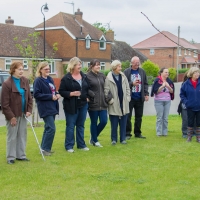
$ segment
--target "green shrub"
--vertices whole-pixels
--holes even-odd
[[[102,74],[103,73],[106,77],[107,75],[110,71],[110,69],[106,69],[108,70],[101,70]]]
[[[87,73],[88,69],[88,67],[82,67],[81,70],[83,73]]]
[[[186,69],[179,69],[178,72],[179,74],[184,73],[190,69],[188,68],[184,68]]]
[[[152,85],[156,77],[151,76],[147,76],[147,79],[148,85]]]
[[[128,61],[125,61],[121,62],[122,71],[123,71],[128,68],[130,67],[130,61],[126,60]]]
[[[142,63],[142,67],[146,73],[147,76],[151,76],[155,77],[158,76],[159,68],[159,66],[158,65],[154,63],[149,60],[146,61]]]
[[[63,67],[63,74],[66,74],[67,72],[67,70],[68,64],[64,64]]]
[[[169,71],[169,77],[173,82],[175,80],[176,74],[176,69],[174,68],[170,68],[168,69]]]

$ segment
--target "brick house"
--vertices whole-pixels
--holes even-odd
[[[177,60],[178,58],[178,62],[179,68],[189,68],[193,66],[198,66],[198,68],[200,64],[198,61],[198,56],[197,52],[198,48],[186,40],[182,38],[179,39],[179,45],[180,45],[178,57],[177,54],[177,47],[178,45],[171,41],[172,40],[178,43],[178,37],[169,32],[165,31],[162,31],[163,34],[159,33],[139,43],[132,46],[132,48],[137,50],[141,52],[143,54],[150,60],[155,63],[159,65],[159,67],[165,67],[169,68],[172,67],[176,68],[177,66]],[[167,37],[163,36],[166,35]],[[170,40],[168,38],[172,39]]]
[[[51,76],[54,78],[59,77],[60,79],[63,75],[63,65],[68,63],[71,58],[75,56],[79,57],[82,61],[82,65],[87,67],[90,61],[95,58],[100,60],[102,70],[110,67],[111,60],[111,56],[112,36],[114,39],[114,33],[109,32],[105,35],[101,31],[82,19],[83,14],[78,8],[77,12],[73,15],[61,12],[51,18],[45,22],[46,26],[45,27],[46,39],[45,46],[46,56],[51,59],[52,53],[52,46],[55,42],[58,43],[58,50],[54,56],[50,64],[51,70]],[[14,25],[14,20],[9,17],[4,24],[0,23],[0,45],[4,48],[0,48],[0,69],[8,71],[11,63],[14,61],[21,61],[24,65],[25,70],[24,75],[28,77],[31,72],[31,63],[28,63],[26,58],[22,57],[19,51],[15,46],[16,42],[14,40],[15,37],[18,37],[18,42],[26,38],[27,38],[28,34],[32,33],[36,31],[41,33],[39,37],[38,44],[38,49],[42,50],[38,60],[43,60],[44,26],[43,22],[34,28],[18,26]]]

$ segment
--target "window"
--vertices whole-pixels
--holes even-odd
[[[191,52],[189,48],[188,53],[189,51],[189,55],[191,55]]]
[[[10,70],[10,66],[12,61],[10,60],[12,59],[6,59],[5,62],[5,70],[8,71]]]
[[[87,62],[87,66],[89,69],[90,65],[90,62]]]
[[[183,54],[187,55],[187,49],[185,49],[185,53]]]
[[[178,55],[181,56],[181,47],[179,47],[179,50]]]
[[[100,38],[99,47],[100,50],[105,50],[106,48],[106,40],[104,36],[103,36]]]
[[[154,55],[155,53],[154,49],[150,49],[150,55]]]
[[[197,50],[194,50],[194,57],[197,57]]]
[[[28,69],[28,61],[27,60],[23,60],[23,63],[24,69]]]
[[[85,37],[86,47],[86,49],[90,49],[90,46],[91,38],[89,34]]]
[[[105,62],[100,62],[100,64],[101,70],[105,70]]]
[[[56,73],[55,70],[55,62],[53,61],[54,62],[50,62],[49,64],[50,70],[51,75],[52,74]]]

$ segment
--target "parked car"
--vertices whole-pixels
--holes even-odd
[[[8,72],[0,70],[0,108],[1,106],[1,95],[2,85],[3,83],[10,75]]]

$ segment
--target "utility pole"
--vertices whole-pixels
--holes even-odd
[[[74,13],[74,2],[65,2],[63,3],[71,4],[73,7],[73,15]]]
[[[180,31],[180,26],[178,26],[178,40],[177,53],[177,83],[178,81],[178,76],[179,62],[179,45]]]

